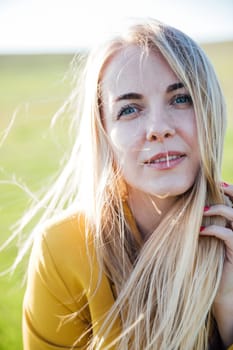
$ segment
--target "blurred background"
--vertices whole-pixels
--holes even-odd
[[[39,191],[48,184],[50,177],[58,171],[61,159],[64,155],[69,143],[67,132],[69,121],[65,118],[52,129],[50,127],[52,117],[63,103],[71,90],[72,71],[70,64],[75,54],[88,52],[89,48],[103,37],[113,31],[117,23],[127,17],[154,17],[186,32],[203,47],[214,65],[226,98],[228,113],[228,125],[225,146],[222,177],[224,181],[233,182],[233,101],[232,97],[233,85],[233,0],[227,0],[146,0],[142,1],[122,0],[115,1],[105,0],[0,0],[0,147],[0,245],[10,236],[12,226],[28,206],[28,196],[23,189],[25,184],[33,192]],[[26,269],[26,260],[11,274],[0,277],[0,350],[22,350],[21,321],[21,311],[23,295],[25,286],[23,282]],[[0,253],[0,271],[4,271],[13,263],[20,241],[16,240]],[[21,188],[15,185],[16,182],[21,184]]]

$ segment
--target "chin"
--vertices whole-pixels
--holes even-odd
[[[165,186],[158,188],[155,189],[151,191],[148,191],[155,197],[160,198],[164,198],[180,196],[188,191],[192,188],[194,182],[189,182],[191,183],[173,184],[170,186]]]

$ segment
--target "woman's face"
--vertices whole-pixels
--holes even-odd
[[[140,48],[133,45],[117,53],[105,69],[102,82],[103,116],[104,126],[109,137],[109,141],[113,149],[115,160],[122,170],[122,175],[130,190],[140,192],[159,197],[168,196],[176,196],[188,190],[193,184],[199,168],[200,161],[195,116],[191,99],[188,92],[169,66],[163,57],[158,53],[151,52],[147,55],[142,56]]]

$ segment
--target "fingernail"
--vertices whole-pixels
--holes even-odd
[[[205,228],[205,226],[201,226],[200,228],[200,232],[202,232]]]
[[[228,187],[229,185],[229,184],[225,182],[221,182],[220,185],[220,186],[224,187]]]
[[[208,211],[210,208],[210,206],[205,206],[204,208],[204,212]]]

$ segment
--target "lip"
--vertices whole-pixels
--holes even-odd
[[[175,167],[181,163],[186,158],[186,154],[178,151],[169,151],[167,152],[159,153],[153,156],[144,162],[144,165],[149,166],[147,167],[154,168],[160,170],[164,170],[171,169]]]

